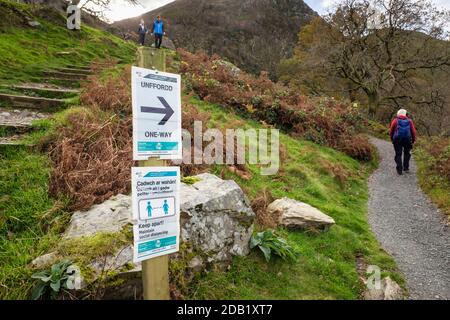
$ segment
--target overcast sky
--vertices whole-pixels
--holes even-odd
[[[331,7],[336,1],[334,0],[304,0],[310,7],[321,15],[327,13],[327,9]],[[438,7],[445,8],[450,10],[450,0],[432,0],[436,5]]]
[[[152,10],[174,1],[175,0],[139,0],[141,5],[134,6],[126,3],[126,1],[122,0],[112,0],[111,9],[106,15],[111,20],[115,21],[140,15],[144,13]],[[327,13],[327,9],[336,1],[334,0],[304,0],[311,8],[320,14],[324,14]],[[450,10],[450,0],[433,0],[438,7],[444,7]]]

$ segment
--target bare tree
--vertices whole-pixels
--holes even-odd
[[[104,12],[108,10],[112,0],[72,0],[71,3],[75,5],[78,5],[81,9],[94,16],[100,17],[104,17]],[[139,0],[124,0],[127,2],[133,5],[137,5],[139,4]]]
[[[335,11],[327,16],[325,20],[332,30],[328,35],[328,41],[320,41],[321,52],[325,52],[323,63],[329,72],[351,84],[350,91],[358,91],[363,93],[367,99],[369,115],[374,117],[379,106],[388,104],[399,105],[409,102],[413,99],[410,93],[414,91],[414,80],[425,70],[433,70],[446,66],[450,66],[450,52],[447,27],[450,27],[450,11],[440,10],[427,0],[342,0],[336,7]],[[313,50],[318,50],[316,45]]]

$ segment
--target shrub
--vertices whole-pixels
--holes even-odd
[[[278,226],[278,222],[279,216],[278,211],[276,215],[270,214],[267,210],[268,206],[274,199],[270,191],[266,188],[264,188],[261,196],[257,197],[253,200],[251,204],[252,208],[256,215],[256,219],[258,226],[262,227],[275,228]]]
[[[178,52],[181,57],[180,71],[190,85],[184,89],[191,89],[201,98],[209,102],[216,103],[231,108],[248,117],[271,124],[296,136],[303,137],[320,144],[326,145],[344,152],[357,159],[369,161],[372,157],[372,149],[368,140],[361,136],[350,138],[367,126],[367,122],[362,116],[358,109],[353,107],[350,103],[344,103],[331,98],[308,98],[291,89],[272,82],[264,71],[257,77],[245,73],[230,64],[223,61],[216,55],[210,57],[204,53],[193,54],[179,48]]]
[[[131,105],[131,93],[130,89],[131,77],[131,72],[130,68],[127,68],[116,77],[109,77],[105,80],[100,79],[98,76],[92,76],[83,88],[80,98],[82,104],[94,107],[104,111],[111,111],[118,114],[130,116],[132,112]]]
[[[434,174],[434,175],[439,176],[447,180],[448,183],[450,183],[450,138],[441,138],[435,137],[430,140],[428,139],[426,143],[420,139],[419,143],[419,147],[428,155],[427,160],[427,164],[428,170]]]
[[[71,200],[70,209],[75,210],[87,209],[94,204],[103,202],[112,196],[119,193],[128,193],[130,189],[130,168],[133,164],[132,155],[132,141],[131,118],[120,119],[115,115],[105,119],[99,111],[70,114],[69,125],[57,128],[55,141],[49,155],[54,163],[49,188],[50,193],[54,195],[61,193],[69,195]]]

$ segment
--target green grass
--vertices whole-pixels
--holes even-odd
[[[130,62],[134,59],[136,45],[130,42],[126,42],[110,33],[101,31],[83,24],[81,31],[72,31],[65,28],[66,21],[63,15],[39,13],[30,6],[13,4],[18,9],[25,14],[27,12],[42,24],[37,28],[31,28],[23,25],[11,24],[0,25],[0,82],[4,84],[15,83],[23,81],[39,81],[43,71],[65,66],[69,64],[78,65],[89,65],[91,61],[112,58],[123,59],[123,63]],[[12,15],[19,15],[7,9],[8,4],[12,5],[10,1],[0,0],[0,19],[10,20]],[[61,52],[70,52],[70,55],[61,55]]]
[[[450,156],[450,145],[437,157],[435,157],[427,151],[425,147],[433,144],[440,145],[438,144],[448,143],[443,138],[440,142],[437,137],[436,140],[432,141],[419,140],[419,142],[414,150],[414,158],[416,161],[418,168],[418,178],[420,186],[431,199],[441,209],[443,213],[447,214],[450,220],[450,183],[449,179],[439,172],[437,172],[434,166],[438,160],[439,161],[448,160]]]
[[[278,174],[274,176],[261,176],[257,165],[249,165],[253,177],[247,181],[225,170],[225,177],[236,180],[251,200],[257,197],[267,188],[276,199],[285,196],[309,203],[335,219],[336,223],[329,231],[318,234],[296,231],[281,230],[288,241],[300,254],[298,262],[288,263],[280,260],[267,264],[261,254],[256,251],[247,257],[234,259],[231,268],[228,272],[214,271],[199,280],[191,289],[188,296],[195,299],[358,299],[363,287],[356,270],[356,256],[362,256],[366,263],[377,265],[381,268],[383,275],[388,275],[403,285],[404,281],[397,271],[394,260],[381,249],[371,231],[367,219],[367,203],[368,197],[367,178],[377,164],[373,163],[362,164],[335,150],[280,134],[280,141],[285,150],[286,155]],[[255,128],[260,127],[259,123],[242,119],[218,106],[210,105],[194,99],[192,102],[202,110],[211,113],[210,127],[243,128]],[[329,169],[329,163],[339,166],[346,172],[346,181],[337,180],[335,176]],[[222,167],[217,167],[214,172],[218,174],[222,171]]]
[[[0,299],[30,299],[30,290],[35,283],[30,277],[35,270],[29,267],[29,263],[35,258],[52,250],[61,244],[61,235],[68,223],[71,215],[66,208],[70,200],[62,194],[56,199],[49,196],[48,189],[51,170],[51,163],[48,155],[28,147],[8,146],[0,146],[0,200]],[[35,145],[42,144],[51,139],[57,127],[67,125],[71,114],[83,112],[88,112],[86,108],[80,107],[72,107],[54,114],[53,118],[33,121],[33,131],[26,135],[21,142],[25,145]]]
[[[48,194],[48,182],[50,170],[50,165],[48,157],[25,148],[3,146],[0,151],[0,210],[0,299],[18,299],[27,298],[28,290],[32,284],[29,280],[30,271],[26,266],[32,259],[44,253],[54,244],[58,237],[57,232],[64,219],[64,200],[51,199]]]
[[[0,146],[0,299],[26,299],[30,297],[29,293],[34,284],[30,277],[33,271],[28,265],[35,258],[53,249],[60,240],[60,234],[67,224],[70,216],[66,209],[68,202],[66,198],[51,198],[48,193],[51,165],[48,155],[28,147],[8,146]],[[126,42],[111,34],[83,25],[82,30],[73,32],[66,29],[64,17],[44,9],[40,11],[39,7],[32,7],[5,0],[0,0],[0,83],[2,92],[21,93],[17,91],[8,91],[7,85],[23,82],[42,82],[42,72],[71,64],[81,66],[88,65],[94,60],[102,60],[114,57],[122,60],[122,65],[134,59],[136,46],[130,42]],[[59,96],[38,92],[22,92],[30,95],[67,99],[65,106],[52,111],[57,111],[53,118],[34,122],[32,131],[22,140],[26,144],[36,144],[47,138],[54,132],[57,123],[63,123],[71,112],[83,112],[82,108],[71,108],[79,103],[79,96],[70,94]],[[37,28],[31,28],[23,25],[23,18],[26,15],[40,22],[41,26]],[[12,129],[0,128],[0,136],[7,136],[16,132]],[[69,85],[69,81],[55,81],[54,84]],[[60,55],[64,51],[72,52],[70,55]]]

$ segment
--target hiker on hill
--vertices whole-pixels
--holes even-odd
[[[416,130],[413,121],[407,116],[407,112],[405,109],[401,109],[397,112],[397,116],[392,122],[390,128],[390,137],[394,147],[395,151],[395,155],[396,169],[398,174],[402,175],[403,171],[407,173],[409,170],[409,163],[411,155],[411,150],[416,140]],[[403,162],[402,159],[402,152],[403,154]]]
[[[163,20],[162,22],[161,17],[159,14],[153,24],[152,33],[155,37],[155,48],[160,48],[162,41],[163,35],[165,35],[165,30]]]
[[[145,37],[148,32],[148,28],[145,25],[145,23],[143,19],[141,19],[138,31],[139,37],[139,44],[143,46],[145,42]]]

